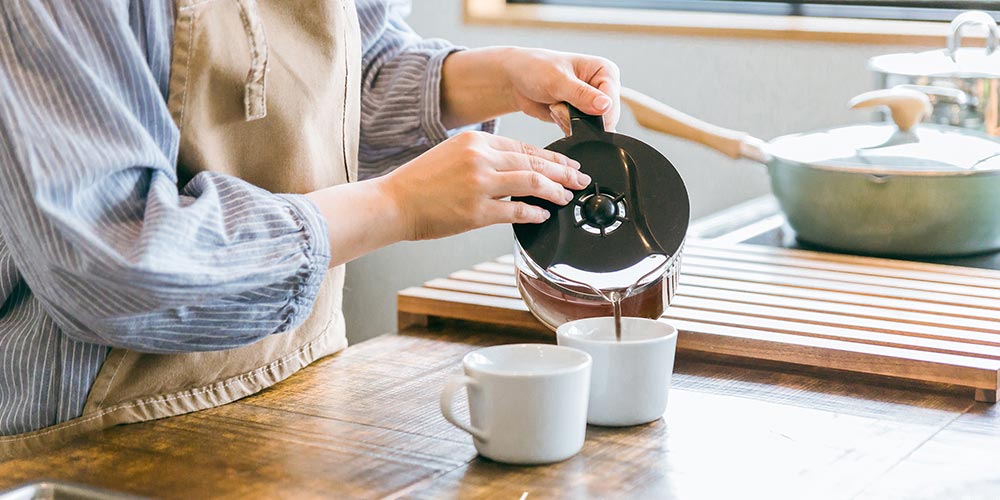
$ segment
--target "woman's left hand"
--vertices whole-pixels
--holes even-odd
[[[612,62],[600,57],[538,49],[514,48],[504,60],[504,69],[509,78],[512,97],[518,110],[538,119],[558,124],[564,132],[569,133],[569,117],[567,108],[562,103],[567,102],[587,114],[604,116],[605,129],[614,130],[620,117],[620,76],[618,67]]]
[[[511,47],[490,47],[456,52],[448,56],[443,65],[442,94],[442,120],[448,129],[476,123],[511,112],[520,111],[544,121],[558,123],[565,133],[569,133],[569,111],[563,103],[569,103],[590,115],[604,115],[605,129],[614,130],[619,118],[620,110],[619,96],[620,90],[619,69],[613,62],[600,57],[538,49]]]

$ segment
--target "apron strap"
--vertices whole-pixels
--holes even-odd
[[[238,0],[242,22],[248,38],[251,60],[251,65],[247,75],[244,91],[244,102],[246,121],[251,121],[263,118],[267,115],[265,89],[265,84],[268,62],[268,47],[256,0]]]

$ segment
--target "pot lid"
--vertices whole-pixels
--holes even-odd
[[[781,160],[822,168],[879,174],[883,173],[932,174],[958,174],[1000,170],[1000,142],[983,132],[955,127],[918,123],[930,105],[925,94],[908,89],[885,89],[864,94],[852,100],[852,107],[889,106],[895,123],[875,123],[833,128],[816,132],[787,135],[773,140],[766,147],[767,153]]]
[[[866,124],[831,129],[817,132],[790,135],[777,138],[768,145],[767,152],[778,158],[812,166],[851,170],[874,171],[878,170],[935,173],[969,172],[1000,169],[1000,143],[974,131],[942,126],[921,124],[907,132],[900,131],[894,124]]]
[[[547,149],[561,153],[580,162],[582,171],[591,177],[592,183],[584,189],[574,192],[574,200],[563,206],[532,197],[514,199],[546,208],[553,215],[542,224],[514,224],[514,232],[518,245],[535,266],[544,271],[556,271],[557,276],[603,289],[626,288],[653,274],[680,251],[686,235],[690,215],[688,194],[680,175],[669,161],[652,147],[631,137],[604,131],[602,118],[584,114],[570,106],[572,135],[550,144]]]
[[[961,48],[954,51],[954,59],[947,49],[935,50],[916,53],[902,53],[877,56],[869,60],[869,69],[877,72],[910,76],[952,77],[963,78],[1000,78],[1000,52],[987,53],[977,48]]]
[[[878,56],[869,60],[869,69],[877,72],[910,76],[923,76],[969,78],[1000,78],[1000,51],[996,50],[1000,44],[1000,29],[994,19],[987,12],[971,11],[960,15],[952,21],[950,34],[946,38],[946,48],[917,53],[901,53]],[[961,31],[968,26],[978,26],[986,29],[986,48],[961,48]]]

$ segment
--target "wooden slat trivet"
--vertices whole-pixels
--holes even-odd
[[[683,353],[692,352],[840,370],[972,388],[978,401],[996,402],[1000,379],[1000,271],[842,255],[693,239],[686,247],[678,296],[663,318],[680,329],[678,348]],[[552,333],[531,315],[516,289],[512,256],[505,256],[398,293],[400,324],[438,317],[525,328],[550,338]]]

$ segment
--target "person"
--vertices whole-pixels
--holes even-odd
[[[404,22],[405,7],[382,0],[301,0],[293,6],[278,0],[127,0],[112,2],[63,2],[55,0],[6,0],[0,8],[0,407],[0,456],[32,453],[94,429],[169,416],[225,404],[276,383],[312,361],[347,346],[340,306],[344,263],[393,242],[444,237],[491,224],[543,222],[549,212],[508,198],[531,195],[563,205],[590,181],[573,159],[493,134],[496,117],[516,111],[566,127],[564,101],[615,126],[618,115],[619,69],[603,58],[536,49],[497,47],[465,50],[438,39],[421,39]]]

